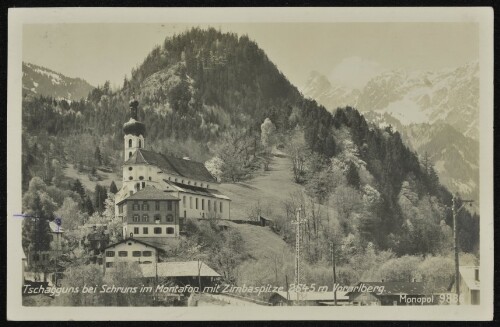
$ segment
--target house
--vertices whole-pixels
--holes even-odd
[[[212,287],[220,280],[221,275],[201,261],[189,261],[185,262],[163,262],[152,265],[140,265],[143,277],[148,285],[153,285],[158,280],[160,280],[162,284],[167,285],[186,286],[197,287],[201,284],[201,291],[203,291],[205,287]]]
[[[27,264],[31,269],[33,266],[42,265],[46,265],[57,258],[61,252],[61,247],[62,235],[64,232],[63,228],[54,221],[48,221],[50,232],[51,244],[52,248],[49,250],[32,250],[28,253]]]
[[[123,223],[123,235],[126,237],[132,237],[136,239],[145,238],[152,238],[178,237],[180,232],[179,211],[179,204],[180,200],[169,193],[156,188],[152,186],[146,186],[133,194],[116,203],[118,210],[118,214]]]
[[[349,286],[350,290],[347,294],[350,302],[354,305],[364,306],[371,305],[410,305],[433,304],[434,300],[432,296],[426,296],[424,289],[424,283],[420,282],[361,282],[354,286]]]
[[[110,245],[105,248],[103,262],[104,272],[111,270],[113,270],[118,262],[136,262],[142,265],[151,265],[158,262],[158,256],[161,249],[149,244],[133,238],[128,238]]]
[[[460,280],[460,304],[480,305],[480,285],[479,266],[459,266]],[[453,282],[452,288],[453,288],[452,294],[456,294],[456,290]]]
[[[278,291],[272,293],[268,301],[273,306],[291,306],[295,305],[316,306],[331,306],[335,305],[335,297],[334,292],[330,291],[326,292],[294,292]],[[337,305],[347,305],[349,302],[349,297],[346,292],[337,291],[336,294]]]
[[[264,217],[260,215],[259,214],[259,219],[260,225],[264,227],[267,226],[272,226],[273,224],[273,220],[269,218]]]
[[[137,117],[138,103],[135,99],[129,102],[131,115],[129,121],[123,125],[124,139],[123,183],[115,198],[116,204],[121,203],[127,198],[132,196],[138,191],[151,186],[180,200],[178,211],[180,219],[179,224],[181,227],[185,218],[207,218],[230,219],[230,199],[216,190],[217,180],[212,176],[203,163],[191,160],[187,157],[181,158],[154,152],[145,148],[145,137],[146,127]],[[116,205],[116,215],[120,215],[120,207]]]

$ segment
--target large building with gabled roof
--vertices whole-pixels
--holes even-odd
[[[185,158],[178,158],[145,149],[145,137],[146,127],[142,122],[138,121],[137,112],[138,103],[135,99],[129,102],[131,115],[129,121],[123,125],[124,137],[124,149],[123,180],[122,187],[116,195],[115,200],[117,216],[122,216],[124,223],[124,236],[134,232],[130,229],[130,219],[134,217],[132,210],[125,213],[123,204],[129,199],[137,202],[144,201],[156,201],[150,199],[142,198],[150,194],[152,189],[177,199],[177,213],[180,227],[186,218],[205,218],[230,219],[231,203],[230,198],[217,191],[218,181],[212,176],[203,163],[198,162]],[[161,216],[160,224],[166,223]],[[149,191],[138,192],[148,187]],[[175,236],[179,235],[176,229]],[[149,229],[147,235],[151,236]],[[134,239],[138,236],[134,233]]]

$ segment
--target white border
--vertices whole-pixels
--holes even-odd
[[[420,8],[98,8],[73,8],[9,9],[8,22],[8,63],[7,136],[8,154],[7,249],[8,282],[7,289],[7,319],[13,320],[279,320],[489,320],[493,318],[493,96],[493,9],[488,7],[448,8]],[[23,24],[46,23],[157,23],[173,23],[304,22],[423,22],[478,22],[480,29],[480,163],[481,265],[481,305],[475,306],[403,307],[260,307],[256,309],[233,307],[165,308],[143,307],[138,308],[92,307],[21,307],[21,221],[12,217],[21,209],[21,134],[22,36]]]

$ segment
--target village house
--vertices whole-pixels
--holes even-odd
[[[151,151],[145,149],[145,138],[146,126],[138,120],[137,113],[138,101],[132,100],[130,104],[131,119],[123,125],[124,136],[124,149],[123,180],[122,187],[115,196],[116,216],[123,216],[128,225],[130,221],[130,215],[134,216],[133,211],[124,212],[118,204],[122,204],[127,199],[146,187],[153,187],[178,199],[177,213],[179,217],[179,225],[182,226],[185,218],[205,218],[230,219],[230,199],[215,189],[218,182],[210,173],[202,163],[191,160],[187,157],[183,159]],[[168,237],[172,235],[161,233],[158,237]],[[178,236],[178,230],[173,235]],[[126,232],[131,233],[129,228]]]
[[[459,266],[460,280],[460,304],[479,305],[480,303],[480,285],[479,266]],[[456,289],[453,281],[452,290],[452,294],[456,294]]]
[[[123,236],[137,239],[146,238],[178,237],[180,232],[179,203],[180,200],[169,193],[158,189],[152,186],[146,186],[135,193],[116,203],[118,210],[118,217],[122,219],[123,225]]]
[[[109,271],[113,271],[118,262],[136,262],[142,265],[147,265],[156,264],[158,261],[158,256],[161,249],[136,239],[128,238],[117,243],[107,246],[104,250],[103,266],[104,272]]]
[[[333,291],[323,292],[301,292],[299,293],[295,292],[279,291],[271,294],[268,301],[272,306],[294,306],[298,305],[313,306],[331,306],[335,305],[335,298],[336,296],[337,306],[349,305],[349,297],[346,292],[337,291],[335,295]]]
[[[60,255],[62,235],[64,232],[63,228],[54,221],[47,221],[50,229],[51,249],[47,250],[32,250],[28,253],[27,264],[29,268],[40,265],[46,265],[50,262],[53,261]]]

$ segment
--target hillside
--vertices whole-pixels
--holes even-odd
[[[23,73],[22,84],[24,96],[38,96],[40,95],[57,99],[63,99],[71,101],[77,101],[85,97],[95,88],[84,80],[79,78],[71,78],[59,73],[43,67],[28,63],[23,63],[22,69]]]

